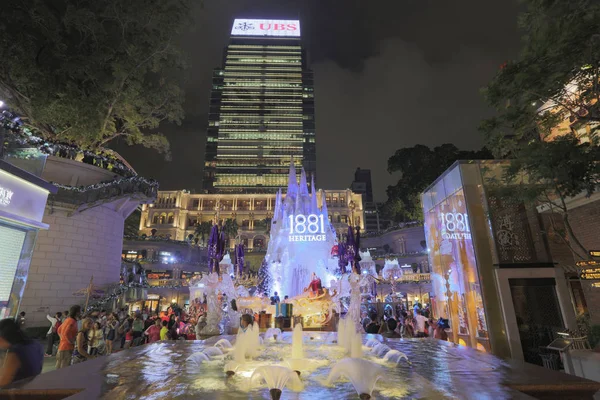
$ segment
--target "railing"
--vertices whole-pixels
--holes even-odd
[[[59,188],[58,193],[49,195],[49,200],[78,205],[94,203],[105,200],[127,195],[140,195],[148,199],[155,199],[158,192],[158,182],[146,179],[139,176],[124,178],[104,183],[100,183],[83,187],[76,187],[52,183]]]

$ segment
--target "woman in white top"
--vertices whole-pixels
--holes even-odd
[[[62,312],[57,312],[54,317],[47,315],[47,319],[52,323],[47,334],[47,347],[45,357],[50,357],[54,355],[53,349],[54,343],[59,340],[57,331],[59,325],[56,324],[61,322]]]

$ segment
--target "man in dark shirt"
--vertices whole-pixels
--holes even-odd
[[[274,296],[272,296],[270,300],[271,300],[271,305],[276,305],[274,304],[280,303],[280,297],[278,296],[278,292],[274,292]]]
[[[402,336],[395,331],[397,327],[397,323],[395,319],[391,318],[390,317],[387,321],[387,331],[382,333],[383,336],[389,338],[399,338]]]

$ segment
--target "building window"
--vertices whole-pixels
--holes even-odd
[[[169,213],[168,218],[168,219],[167,223],[169,224],[173,224],[174,222],[174,217],[173,213]]]

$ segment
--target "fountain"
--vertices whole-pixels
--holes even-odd
[[[381,357],[387,352],[392,349],[390,347],[384,344],[380,343],[376,345],[371,349],[371,352],[379,357]]]
[[[398,363],[403,359],[409,364],[411,364],[407,357],[404,353],[397,350],[390,350],[385,354],[384,359],[387,362],[392,362],[397,364]]]
[[[342,377],[349,379],[361,399],[370,399],[376,383],[383,375],[383,370],[377,364],[361,358],[346,358],[336,363],[332,368],[327,379],[327,383],[330,384]]]
[[[212,346],[213,347],[209,347],[203,350],[203,353],[212,358],[220,356],[224,355],[223,354],[222,350],[218,347]]]
[[[232,345],[230,341],[224,338],[219,340],[215,343],[214,347],[219,347],[223,350],[224,349],[232,349],[233,346]]]
[[[358,358],[362,356],[362,335],[356,330],[356,326],[353,320],[348,317],[340,319],[338,326],[338,345],[346,350],[347,353],[353,357]]]
[[[219,285],[219,278],[218,274],[213,272],[203,277],[199,282],[206,288],[207,302],[207,323],[200,333],[201,335],[205,336],[219,335],[221,332],[219,327],[222,317],[222,309],[217,296],[217,292]]]
[[[281,329],[277,328],[270,328],[265,332],[264,337],[264,341],[266,341],[271,338],[276,342],[278,337],[281,336]]]
[[[254,382],[257,380],[264,380],[270,391],[271,398],[274,400],[279,400],[281,396],[283,388],[287,386],[294,391],[300,391],[303,389],[303,385],[298,376],[294,371],[289,368],[282,366],[263,366],[257,368],[253,373],[250,380]]]
[[[199,365],[200,364],[206,361],[210,360],[209,356],[203,352],[198,352],[193,354],[186,359],[186,361],[190,361],[195,363]]]
[[[303,338],[303,332],[302,325],[298,323],[294,326],[292,341],[292,359],[304,359]]]

